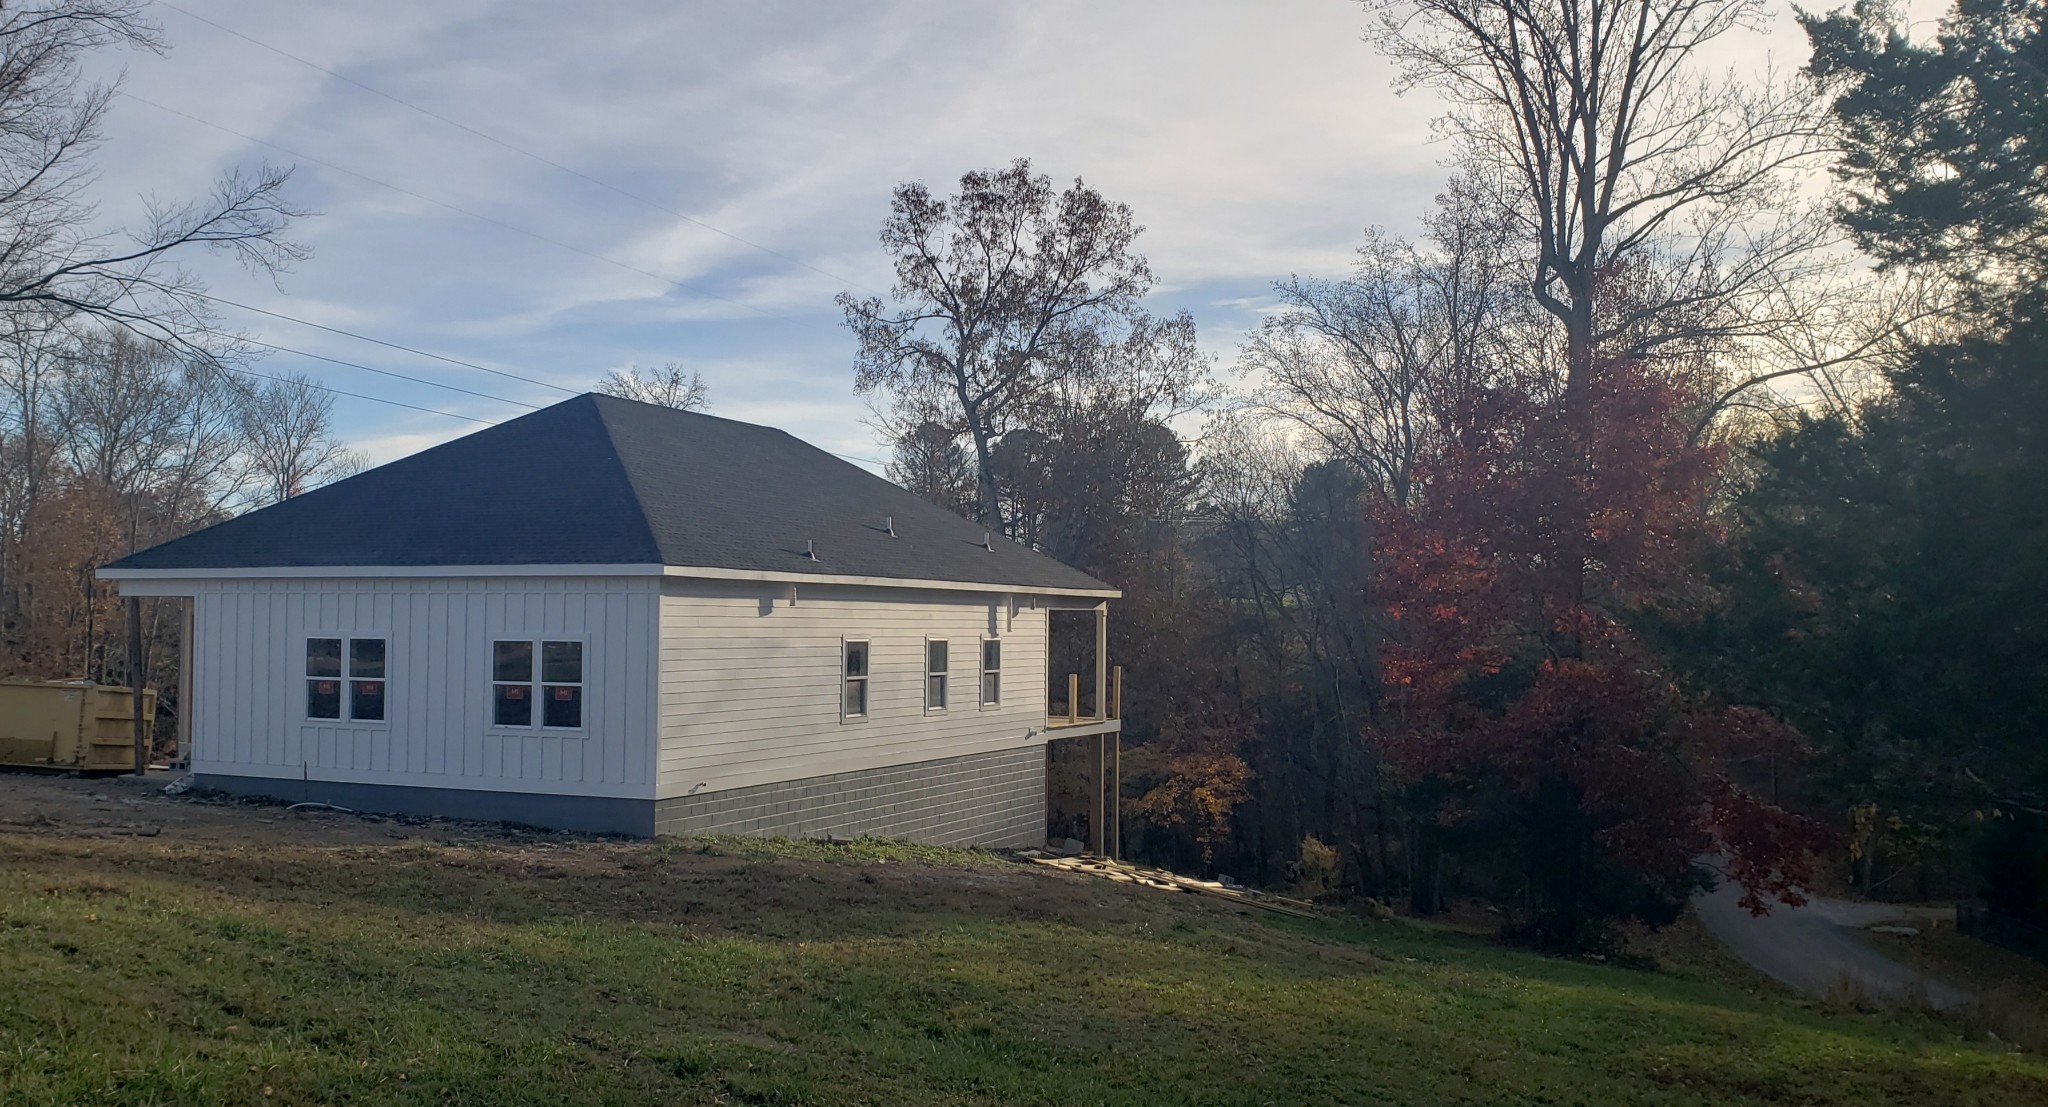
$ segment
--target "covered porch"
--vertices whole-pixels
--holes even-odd
[[[1089,854],[1112,859],[1121,856],[1121,750],[1123,667],[1109,663],[1107,601],[1084,606],[1054,607],[1048,612],[1048,691],[1046,732],[1053,777],[1072,776],[1078,764],[1081,796],[1063,795],[1056,778],[1049,783],[1049,834],[1056,832],[1052,824],[1077,818],[1085,827],[1082,839]],[[1078,805],[1079,811],[1056,812],[1055,808]],[[1061,798],[1075,801],[1062,806]]]

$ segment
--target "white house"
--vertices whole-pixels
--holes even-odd
[[[125,558],[100,571],[127,596],[186,597],[184,739],[200,787],[388,812],[443,815],[622,833],[878,834],[941,844],[1032,845],[1044,841],[1048,740],[1115,733],[1120,725],[1101,650],[1109,587],[775,429],[587,394]],[[1093,695],[1049,709],[1049,616],[1061,607],[1095,612],[1094,672],[1078,678]]]

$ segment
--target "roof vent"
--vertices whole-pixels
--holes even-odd
[[[893,538],[898,537],[893,524],[893,515],[885,515],[884,529],[888,536]]]
[[[818,558],[815,549],[815,544],[814,540],[807,539],[806,546],[806,558],[815,562]]]
[[[984,530],[983,548],[993,552],[992,537],[992,531]]]

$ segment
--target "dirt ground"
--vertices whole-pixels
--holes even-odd
[[[296,841],[363,845],[424,838],[432,840],[467,834],[491,833],[489,828],[444,820],[342,815],[323,811],[289,812],[283,804],[246,802],[224,797],[164,794],[164,786],[178,777],[161,774],[142,778],[94,777],[0,771],[0,830],[23,830],[66,837],[163,837],[167,840],[215,843],[240,842],[282,844]]]
[[[231,891],[261,886],[268,894],[346,894],[377,902],[466,900],[475,914],[504,918],[604,916],[692,921],[715,930],[727,923],[791,937],[846,932],[834,908],[859,907],[868,925],[884,927],[913,916],[962,912],[1077,923],[1143,923],[1191,911],[1214,919],[1251,914],[1246,908],[1212,897],[1137,888],[1040,867],[1000,855],[881,844],[653,841],[572,834],[453,820],[346,813],[202,794],[166,795],[167,776],[140,780],[0,772],[0,862],[28,867],[61,859],[96,866],[147,868],[157,875]]]

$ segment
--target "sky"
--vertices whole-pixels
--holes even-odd
[[[1148,307],[1192,312],[1221,373],[1289,273],[1339,275],[1369,225],[1410,232],[1445,178],[1429,93],[1394,94],[1391,68],[1361,37],[1370,17],[1349,0],[1091,0],[682,4],[627,0],[573,5],[505,0],[323,4],[250,0],[161,0],[150,8],[171,46],[163,56],[131,51],[95,59],[96,74],[122,80],[107,126],[96,190],[109,226],[133,219],[144,201],[200,196],[220,171],[267,161],[296,166],[289,197],[314,213],[291,232],[313,254],[276,284],[211,259],[194,265],[218,297],[549,383],[527,384],[230,307],[225,322],[258,340],[492,395],[492,400],[279,352],[256,368],[304,373],[329,386],[482,420],[501,420],[590,388],[611,369],[678,363],[705,376],[712,413],[775,426],[852,458],[885,457],[852,384],[853,343],[832,297],[885,292],[890,278],[876,235],[894,185],[915,179],[948,193],[961,172],[1025,157],[1061,183],[1077,177],[1135,210],[1158,285]],[[478,428],[478,422],[338,397],[337,431],[378,463]],[[1803,40],[1786,30],[1734,46],[1736,60],[1803,58]]]

